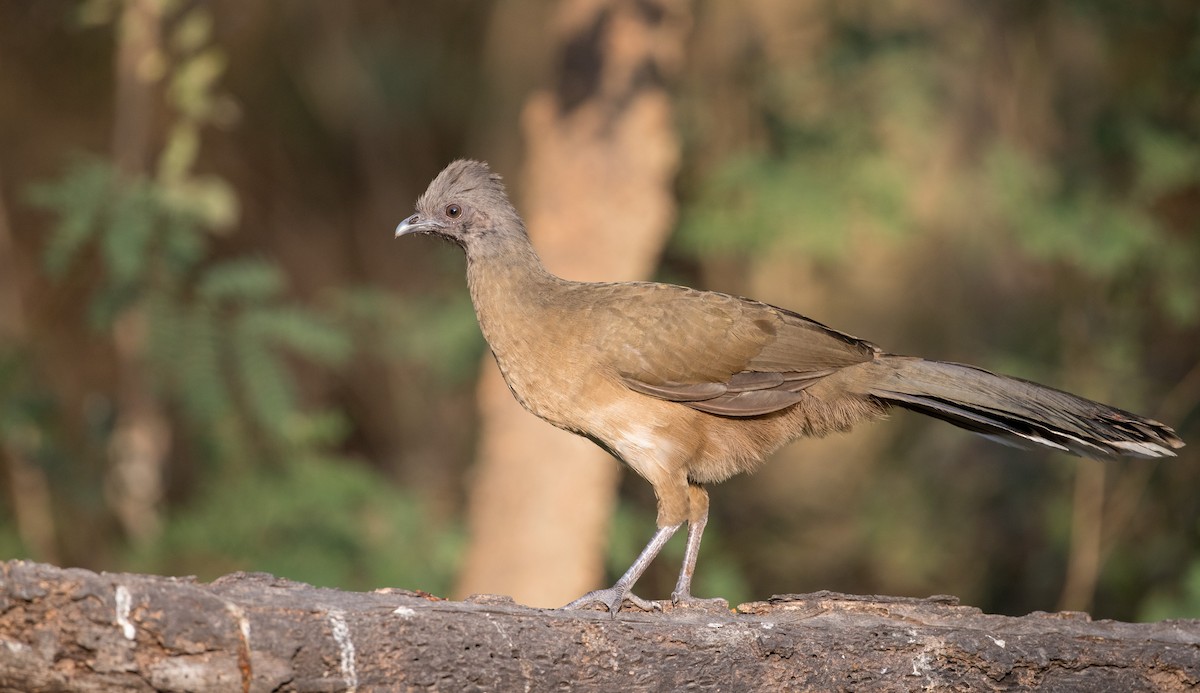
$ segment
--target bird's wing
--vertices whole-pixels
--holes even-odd
[[[880,351],[873,345],[789,311],[747,299],[664,284],[640,283],[592,285],[592,296],[602,298],[590,303],[593,340],[628,388],[661,399],[679,402],[703,412],[739,417],[756,416],[783,409],[800,401],[804,389],[840,368],[870,360]]]

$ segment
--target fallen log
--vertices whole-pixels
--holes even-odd
[[[0,564],[0,691],[147,691],[608,690],[884,690],[1192,690],[1200,684],[1200,620],[1138,624],[1092,620],[1083,613],[1036,613],[1021,617],[988,615],[942,595],[923,599],[821,593],[783,596],[740,605],[733,612],[665,608],[664,612],[570,612],[529,608],[500,597],[478,597],[457,603],[423,593],[390,589],[361,593],[319,588],[260,573],[236,573],[206,584],[187,578],[94,572],[19,561]]]

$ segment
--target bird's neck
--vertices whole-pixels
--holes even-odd
[[[559,295],[561,286],[569,283],[552,274],[544,267],[527,236],[522,233],[496,239],[487,246],[467,248],[467,280],[477,317],[486,339],[497,354],[508,349],[532,320],[537,321],[540,314]]]
[[[557,426],[575,430],[580,424],[570,417],[570,402],[579,399],[579,391],[588,381],[552,363],[552,355],[570,362],[577,362],[581,344],[587,342],[587,324],[579,320],[578,283],[559,278],[545,269],[525,235],[517,239],[503,239],[505,244],[488,252],[468,252],[468,284],[479,324],[504,379],[517,401],[529,411]]]

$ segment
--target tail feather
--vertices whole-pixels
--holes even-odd
[[[935,417],[1001,442],[1022,447],[1045,447],[1093,458],[1128,456],[1151,458],[1170,456],[1184,444],[1172,429],[1158,422],[1059,390],[1016,378],[997,375],[985,370],[966,365],[904,357],[886,356],[874,362],[881,369],[863,393],[894,405]]]

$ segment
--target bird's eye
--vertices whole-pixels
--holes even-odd
[[[452,218],[456,218],[460,216],[462,212],[462,208],[456,204],[449,204],[445,209],[445,213],[448,217]]]

